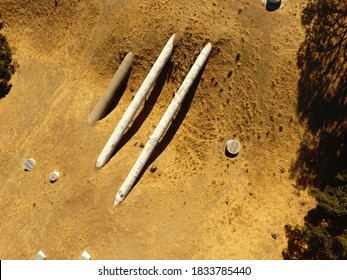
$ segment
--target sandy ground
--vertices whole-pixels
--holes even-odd
[[[78,259],[84,249],[95,259],[281,259],[286,244],[284,224],[302,224],[305,214],[315,203],[306,193],[297,191],[288,171],[295,158],[304,130],[299,124],[296,113],[299,72],[296,65],[296,53],[305,35],[299,19],[306,0],[292,0],[275,12],[268,12],[259,0],[198,0],[194,1],[108,0],[47,0],[43,1],[17,0],[0,0],[0,10],[5,26],[3,31],[15,52],[14,57],[19,66],[11,81],[12,91],[0,101],[0,259],[33,259],[39,250],[43,250],[48,259]],[[112,207],[116,193],[142,150],[141,144],[146,142],[201,49],[209,40],[212,44],[213,50],[196,89],[191,91],[157,151],[153,163],[158,169],[153,173],[148,169],[120,207]],[[171,59],[122,143],[121,148],[103,169],[95,170],[95,161],[165,43],[176,32],[175,48]],[[115,109],[106,117],[92,126],[87,125],[87,118],[127,51],[133,51],[136,56],[126,88]],[[242,142],[242,150],[235,159],[226,158],[222,151],[224,141],[232,136]],[[32,172],[23,171],[23,161],[32,156],[38,163]],[[53,169],[62,172],[59,180],[52,185],[47,177]],[[272,238],[271,233],[277,233],[277,239]]]

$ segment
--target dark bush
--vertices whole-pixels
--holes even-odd
[[[347,151],[347,94],[347,58],[346,54],[347,44],[347,2],[338,0],[309,0],[302,12],[302,23],[306,31],[305,39],[298,50],[297,57],[297,63],[300,73],[300,78],[298,84],[298,105],[297,109],[298,117],[306,128],[298,153],[297,158],[291,167],[290,172],[298,187],[302,189],[308,188],[317,201],[317,207],[309,212],[305,219],[304,227],[286,225],[285,229],[288,242],[288,246],[283,252],[283,258],[288,259],[347,259]]]
[[[346,227],[347,223],[347,169],[338,174],[330,186],[325,187],[322,191],[314,187],[311,193],[315,196],[318,203],[317,207],[309,212],[306,218],[304,227],[294,227],[289,225],[285,226],[286,235],[288,240],[288,247],[283,252],[283,258],[288,259],[347,259],[347,231]]]
[[[5,37],[1,33],[0,35],[0,98],[2,98],[6,96],[10,90],[11,89],[11,85],[9,83],[11,76],[14,72],[14,66],[12,62],[12,53],[9,45]]]

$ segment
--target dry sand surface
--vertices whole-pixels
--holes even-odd
[[[48,259],[78,259],[85,248],[96,259],[281,259],[286,243],[284,228],[286,224],[302,224],[307,211],[315,205],[308,193],[296,191],[294,179],[290,178],[289,169],[295,158],[305,129],[298,123],[296,111],[299,71],[296,65],[297,51],[305,36],[301,21],[301,12],[307,0],[292,0],[275,12],[268,12],[259,0],[174,0],[102,0],[0,0],[0,10],[5,27],[3,31],[13,49],[18,68],[11,81],[12,88],[9,94],[0,100],[0,259],[33,259],[39,250],[43,250]],[[115,195],[167,107],[201,49],[210,40],[213,50],[198,84],[189,94],[159,147],[149,167],[125,201],[118,207],[112,208]],[[121,144],[121,148],[102,170],[95,170],[96,159],[167,40],[175,32],[175,52]],[[90,127],[87,122],[90,113],[127,51],[134,51],[135,59],[127,85],[114,110],[105,118]],[[234,159],[225,157],[222,151],[224,141],[232,137],[242,142],[241,153]],[[32,172],[23,171],[23,161],[32,156],[37,164]],[[53,169],[62,172],[59,180],[52,185],[47,177]],[[158,168],[153,174],[149,168],[154,165]],[[271,233],[277,233],[277,239],[272,238]]]

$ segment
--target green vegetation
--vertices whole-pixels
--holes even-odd
[[[288,225],[285,228],[288,241],[288,248],[282,252],[285,259],[347,259],[347,231],[346,227],[347,223],[347,170],[345,170],[337,175],[332,185],[328,186],[321,190],[313,188],[311,192],[316,198],[318,204],[316,209],[310,211],[306,219],[305,226],[301,228],[297,226],[295,227]]]
[[[11,88],[11,86],[9,83],[11,76],[14,72],[14,66],[12,62],[12,53],[8,43],[5,37],[1,33],[0,36],[0,98],[1,98],[7,95]],[[2,26],[0,22],[0,27]]]
[[[323,191],[313,187],[312,193],[316,198],[318,202],[319,207],[320,207],[330,216],[335,219],[341,219],[347,216],[347,169],[341,173],[337,175],[333,184],[335,185],[325,187]]]

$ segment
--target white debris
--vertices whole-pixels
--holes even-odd
[[[52,183],[56,181],[57,181],[58,177],[59,177],[60,173],[56,171],[52,171],[54,172],[50,173],[49,178],[50,182]]]
[[[45,260],[46,259],[46,255],[40,250],[37,255],[35,259],[36,260]]]
[[[91,258],[90,254],[85,250],[84,250],[80,257],[80,260],[90,260]]]
[[[32,171],[35,166],[35,162],[36,163],[34,159],[32,158],[28,158],[30,159],[25,160],[24,165],[24,170],[27,171]]]

